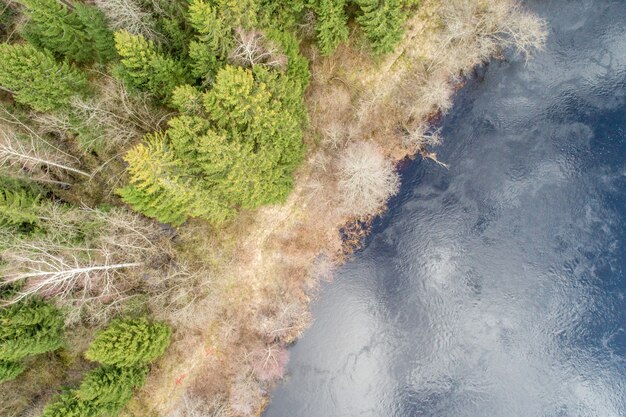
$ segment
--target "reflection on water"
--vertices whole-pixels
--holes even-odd
[[[429,162],[417,162],[403,173],[404,187],[386,216],[380,220],[365,250],[341,270],[335,282],[324,288],[313,310],[317,321],[293,349],[287,381],[275,392],[266,417],[422,417],[626,417],[626,132],[626,4],[623,0],[533,1],[529,5],[550,22],[552,31],[547,50],[526,66],[521,62],[495,63],[460,93],[454,110],[443,122],[446,144],[437,152],[451,167],[449,172]]]

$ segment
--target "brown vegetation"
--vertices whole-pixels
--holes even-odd
[[[195,301],[178,328],[177,341],[126,414],[136,416],[145,415],[146,406],[157,414],[173,417],[260,415],[269,391],[285,369],[285,346],[295,340],[310,320],[308,305],[321,279],[331,279],[335,265],[351,247],[346,250],[339,231],[342,225],[350,225],[344,231],[355,243],[364,232],[369,217],[382,209],[388,197],[397,190],[398,180],[391,162],[418,153],[436,160],[436,155],[425,148],[440,143],[439,131],[428,131],[429,118],[450,108],[455,86],[477,65],[509,48],[525,54],[542,45],[545,38],[544,24],[512,0],[485,2],[477,0],[430,0],[424,2],[417,15],[408,21],[406,36],[395,52],[379,62],[350,44],[341,47],[330,57],[320,58],[312,48],[308,52],[312,62],[312,82],[306,99],[312,124],[306,136],[310,152],[307,162],[298,173],[296,190],[285,205],[263,208],[254,213],[242,213],[236,222],[221,230],[215,230],[203,223],[193,222],[181,229],[180,247],[190,270],[204,268],[203,276],[210,276],[210,290]]]

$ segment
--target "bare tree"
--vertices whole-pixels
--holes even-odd
[[[8,303],[13,303],[35,294],[45,297],[56,297],[62,301],[79,306],[93,300],[104,303],[120,302],[136,284],[127,271],[145,266],[155,255],[169,251],[168,243],[161,240],[156,226],[137,215],[120,210],[105,213],[89,209],[65,209],[56,203],[42,207],[41,218],[46,233],[44,238],[36,240],[26,240],[4,235],[6,249],[0,256],[4,263],[1,268],[0,287],[20,283],[19,291]],[[95,230],[96,237],[82,242],[81,247],[75,244],[77,237],[83,234],[76,225],[88,223]]]
[[[230,59],[235,63],[242,66],[252,67],[254,65],[261,64],[277,68],[284,68],[287,64],[287,59],[286,55],[282,54],[272,41],[268,40],[260,31],[246,31],[240,27],[235,30],[235,42],[236,46],[230,55]]]
[[[368,142],[357,142],[351,144],[343,150],[338,162],[338,185],[341,198],[342,209],[347,216],[361,217],[377,213],[386,203],[389,197],[395,194],[399,187],[399,177],[390,161],[386,159],[378,146]]]
[[[12,304],[35,294],[45,297],[57,297],[63,300],[69,300],[77,301],[81,304],[89,301],[116,298],[123,292],[117,279],[125,269],[141,266],[142,262],[117,262],[114,255],[109,248],[103,247],[95,249],[81,248],[70,248],[51,245],[44,242],[20,242],[2,254],[2,259],[7,263],[3,272],[2,285],[9,285],[19,283],[23,283],[16,295],[7,303]]]
[[[25,173],[35,180],[49,180],[54,176],[55,172],[63,171],[69,173],[91,178],[90,174],[72,166],[69,162],[67,156],[38,142],[35,136],[29,135],[26,141],[19,140],[15,132],[4,130],[0,134],[0,167],[11,168]]]
[[[155,29],[155,23],[151,13],[147,11],[135,0],[95,0],[95,5],[107,16],[110,26],[114,30],[121,29],[125,29],[129,32],[136,35],[142,35],[146,38],[155,40],[162,37]]]

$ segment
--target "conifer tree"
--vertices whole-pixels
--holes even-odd
[[[110,365],[120,367],[135,367],[148,364],[163,354],[170,343],[171,330],[167,325],[157,322],[151,322],[146,318],[138,319],[116,319],[105,329],[97,334],[89,348],[85,353],[85,357],[90,360],[99,362],[105,365]]]
[[[14,191],[6,189],[0,189],[0,226],[9,229],[16,229],[19,231],[29,231],[27,229],[31,229],[39,223],[39,213],[40,197],[32,195],[25,190]]]
[[[0,44],[0,85],[11,92],[16,101],[23,104],[30,105],[33,109],[44,112],[54,110],[66,106],[74,95],[83,93],[87,86],[87,81],[84,75],[65,63],[61,64],[56,61],[49,51],[41,51],[30,45],[20,45]]]
[[[108,30],[105,17],[99,9],[79,3],[70,10],[67,5],[55,0],[21,0],[27,7],[27,13],[30,19],[23,33],[24,37],[34,45],[51,51],[76,62],[84,62],[95,61],[104,63],[115,57],[112,33]]]
[[[187,83],[186,72],[181,63],[161,53],[151,40],[146,40],[142,35],[133,35],[126,31],[115,32],[115,46],[121,58],[121,64],[117,69],[117,75],[130,86],[148,92],[161,99],[167,100],[176,86]]]
[[[211,206],[197,186],[187,181],[182,161],[174,157],[167,147],[165,135],[160,133],[145,136],[145,143],[140,144],[127,153],[125,160],[129,163],[130,185],[118,191],[123,200],[129,204],[137,211],[162,222],[177,225],[182,224],[189,216],[206,217],[211,213]]]
[[[403,25],[407,16],[403,8],[403,0],[356,0],[362,12],[356,19],[368,40],[374,52],[380,55],[392,52],[395,47],[402,37],[403,33]]]
[[[12,361],[4,361],[0,360],[0,383],[12,380],[19,376],[25,369],[24,365],[20,362]]]
[[[317,36],[317,43],[320,50],[323,55],[331,55],[337,46],[348,38],[349,32],[347,24],[347,16],[345,12],[346,0],[317,0],[314,9],[318,17],[318,21],[316,26]]]
[[[143,385],[148,370],[146,366],[121,368],[112,366],[102,366],[86,374],[75,395],[82,401],[88,403],[98,410],[98,414],[104,414],[112,416],[118,415],[131,398],[135,389]]]
[[[102,413],[90,403],[79,399],[76,390],[69,390],[55,397],[44,409],[40,417],[101,417],[103,413]]]
[[[3,308],[0,312],[0,361],[18,361],[28,356],[35,355],[58,349],[63,343],[62,335],[63,323],[63,318],[58,309],[49,304],[36,300],[20,303]]]
[[[302,125],[305,114],[300,90],[284,75],[259,67],[252,70],[227,65],[218,72],[212,89],[202,95],[202,109],[198,110],[199,93],[186,85],[175,90],[174,103],[179,109],[197,114],[182,115],[169,121],[169,129],[155,141],[155,137],[149,137],[147,143],[136,146],[126,157],[131,175],[130,186],[120,192],[123,198],[137,210],[160,221],[175,220],[178,224],[188,217],[201,217],[217,224],[232,216],[238,208],[255,208],[261,205],[284,200],[292,188],[292,173],[303,157]]]

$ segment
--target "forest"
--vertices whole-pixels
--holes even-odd
[[[262,411],[271,388],[284,374],[290,346],[310,321],[308,303],[321,279],[330,279],[334,268],[357,249],[371,219],[383,210],[389,197],[397,192],[400,180],[394,162],[415,153],[443,165],[431,149],[440,141],[439,132],[427,122],[450,107],[453,90],[475,66],[509,50],[527,55],[545,41],[545,25],[514,1],[360,0],[1,0],[0,5],[0,355],[0,415],[60,417],[139,416],[256,416]]]

